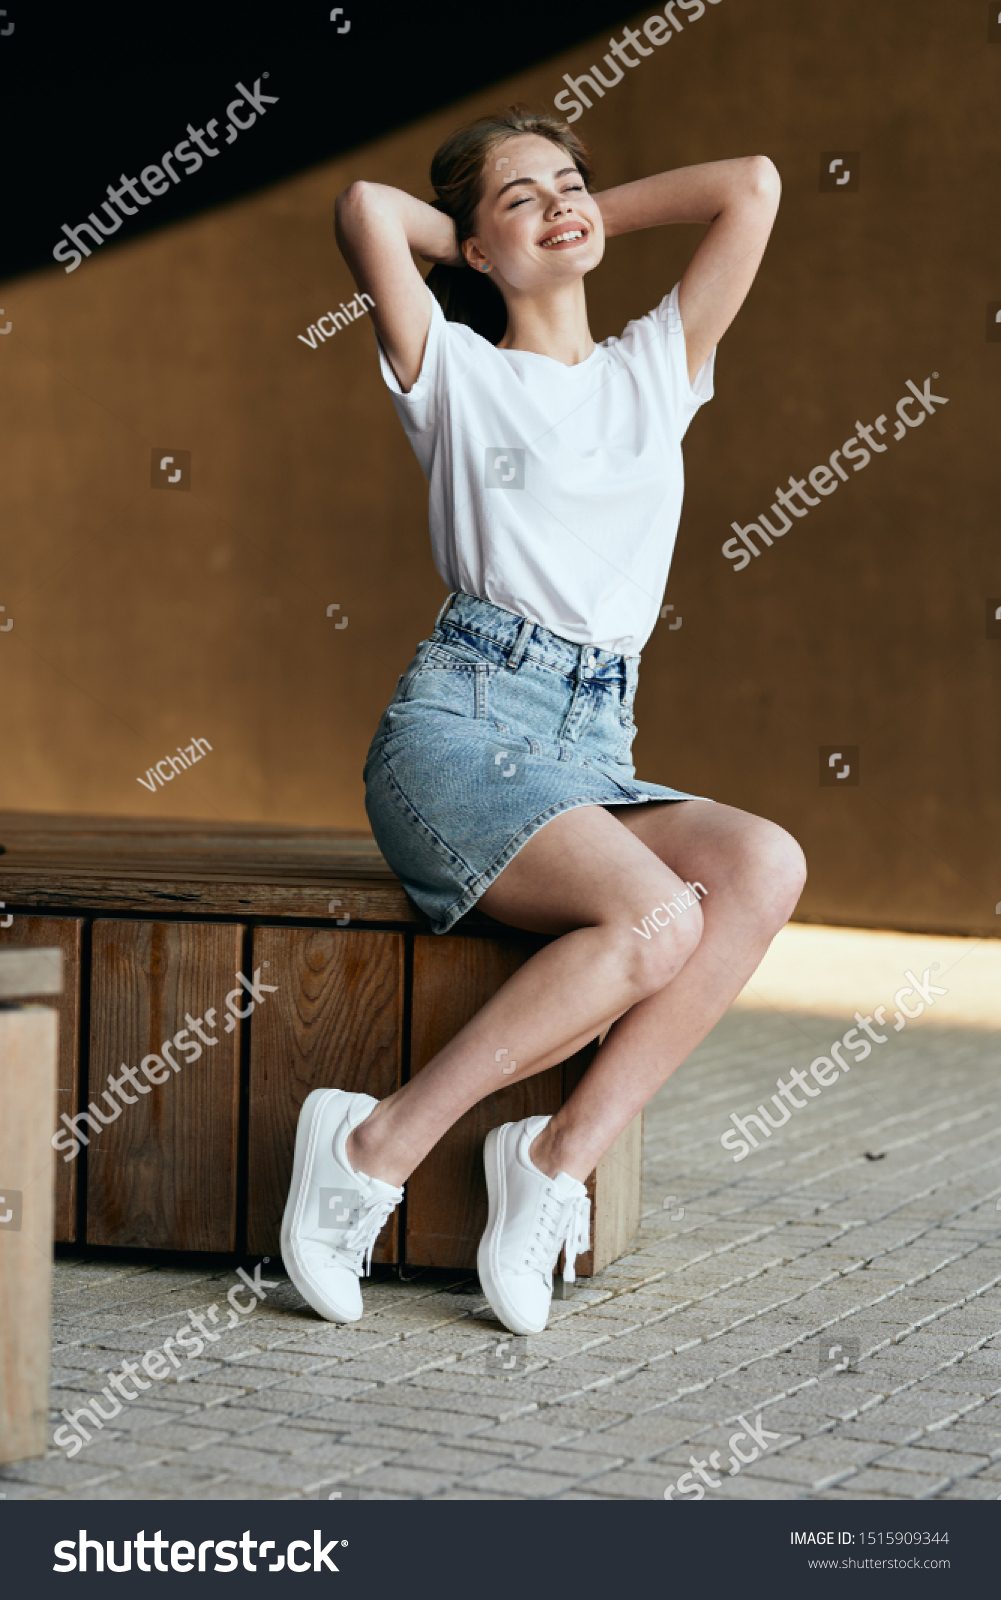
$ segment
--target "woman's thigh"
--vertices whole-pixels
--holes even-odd
[[[478,908],[500,922],[539,933],[561,934],[574,929],[622,920],[628,925],[639,922],[659,900],[673,896],[683,883],[658,852],[601,805],[587,805],[559,814],[532,836],[479,899]]]
[[[623,827],[668,866],[682,882],[698,882],[707,892],[705,911],[710,914],[715,889],[717,906],[723,897],[755,898],[764,910],[788,919],[805,882],[806,868],[802,850],[794,838],[775,823],[734,807],[708,801],[693,800],[678,802],[660,802],[640,807],[616,807],[613,813]]]

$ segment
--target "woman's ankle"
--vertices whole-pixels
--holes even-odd
[[[551,1133],[547,1125],[533,1140],[528,1152],[529,1159],[536,1169],[551,1178],[555,1178],[564,1169],[562,1157],[561,1141]]]
[[[554,1178],[562,1172],[585,1182],[594,1164],[581,1176],[577,1169],[580,1165],[580,1161],[569,1140],[561,1134],[560,1130],[552,1130],[548,1124],[533,1140],[528,1153],[530,1162],[547,1177]]]
[[[374,1112],[366,1120],[353,1129],[345,1143],[345,1154],[352,1171],[401,1187],[408,1175],[392,1157],[380,1135],[378,1123],[371,1125],[376,1113]]]

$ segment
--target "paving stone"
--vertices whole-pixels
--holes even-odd
[[[636,1467],[625,1466],[587,1479],[586,1488],[590,1494],[600,1497],[615,1499],[663,1500],[665,1488],[672,1479],[672,1474],[667,1471],[644,1471]],[[574,1498],[573,1492],[564,1493],[561,1498]]]
[[[358,1482],[358,1486],[364,1493],[374,1489],[388,1490],[403,1498],[426,1498],[452,1486],[455,1474],[423,1470],[413,1467],[401,1467],[394,1465],[370,1470]]]
[[[582,1448],[574,1451],[557,1446],[536,1453],[518,1464],[520,1468],[557,1477],[565,1476],[585,1478],[626,1464],[624,1456],[594,1448],[587,1450]]]
[[[273,1489],[277,1495],[318,1485],[324,1474],[320,1465],[300,1463],[288,1457],[271,1456],[224,1447],[216,1447],[206,1462],[207,1469],[217,1469],[220,1476],[227,1469],[234,1474],[238,1472],[244,1481]],[[196,1491],[190,1498],[202,1498]]]
[[[394,1470],[416,1470],[447,1475],[450,1479],[475,1480],[479,1473],[485,1472],[498,1464],[497,1454],[453,1445],[431,1445],[418,1451],[406,1452],[397,1456],[392,1463]]]
[[[194,1454],[219,1441],[227,1441],[235,1437],[222,1428],[190,1427],[183,1421],[166,1423],[146,1432],[141,1429],[135,1431],[136,1443],[146,1446],[155,1453],[159,1452],[183,1450]]]
[[[925,1441],[921,1440],[910,1446],[901,1447],[879,1458],[877,1465],[888,1470],[913,1471],[945,1477],[965,1475],[989,1467],[989,1458],[952,1450],[929,1448]]]
[[[718,1489],[707,1490],[707,1498],[722,1500],[794,1500],[812,1498],[810,1490],[800,1483],[782,1481],[777,1478],[768,1478],[743,1472],[733,1478],[725,1477]]]
[[[105,1480],[110,1476],[119,1476],[118,1469],[110,1468],[107,1464],[86,1460],[86,1449],[82,1449],[74,1460],[70,1460],[60,1451],[58,1455],[36,1460],[32,1459],[0,1467],[0,1484],[8,1481],[48,1486],[52,1488],[81,1485]]]
[[[853,1495],[858,1498],[867,1498],[870,1492],[878,1494],[891,1494],[898,1498],[910,1499],[919,1498],[941,1486],[944,1474],[930,1472],[926,1473],[885,1469],[878,1465],[868,1467],[852,1479],[850,1485],[841,1485],[850,1488]]]
[[[462,1487],[453,1487],[429,1497],[435,1500],[486,1501],[521,1499],[521,1496],[483,1493]],[[593,1498],[585,1495],[574,1495],[569,1498]]]
[[[290,1498],[298,1498],[282,1489],[257,1482],[242,1480],[235,1476],[229,1475],[200,1486],[196,1498],[200,1500],[245,1501]]]
[[[550,1498],[576,1486],[577,1478],[569,1475],[559,1476],[545,1472],[535,1472],[519,1466],[497,1467],[483,1476],[477,1476],[476,1487],[480,1492],[489,1493],[494,1490],[528,1499],[541,1499]]]
[[[568,1440],[581,1435],[581,1429],[572,1423],[562,1426],[557,1407],[553,1407],[542,1413],[533,1412],[524,1417],[496,1425],[484,1433],[482,1437],[525,1445],[534,1448],[546,1448],[562,1444]]]
[[[221,1474],[214,1471],[203,1471],[195,1459],[184,1463],[163,1463],[146,1468],[130,1477],[131,1486],[140,1499],[146,1490],[157,1495],[177,1499],[200,1498],[202,1491],[208,1484],[218,1481]]]

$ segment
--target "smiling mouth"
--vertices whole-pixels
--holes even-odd
[[[552,248],[567,244],[575,244],[587,239],[587,231],[583,229],[573,229],[548,237],[540,242],[540,248]]]

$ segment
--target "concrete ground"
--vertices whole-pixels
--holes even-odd
[[[785,930],[745,994],[646,1111],[642,1226],[629,1255],[555,1305],[546,1334],[514,1342],[496,1325],[470,1274],[420,1273],[404,1283],[387,1274],[366,1286],[364,1320],[347,1329],[318,1321],[272,1261],[264,1265],[264,1296],[228,1330],[227,1291],[242,1283],[233,1271],[122,1264],[96,1254],[56,1265],[53,1343],[53,1425],[88,1402],[126,1358],[137,1361],[195,1314],[217,1307],[219,1338],[130,1401],[94,1436],[72,1459],[56,1446],[42,1459],[0,1468],[6,1497],[109,1500],[322,1498],[555,1499],[736,1499],[1001,1499],[1001,1121],[998,1028],[1001,1017],[1001,943],[793,926]],[[882,1005],[886,1021],[868,1059],[790,1109],[789,1119],[737,1162],[719,1137],[762,1101],[781,1122],[769,1094],[823,1054],[854,1022]],[[918,1015],[906,971],[949,991]]]

